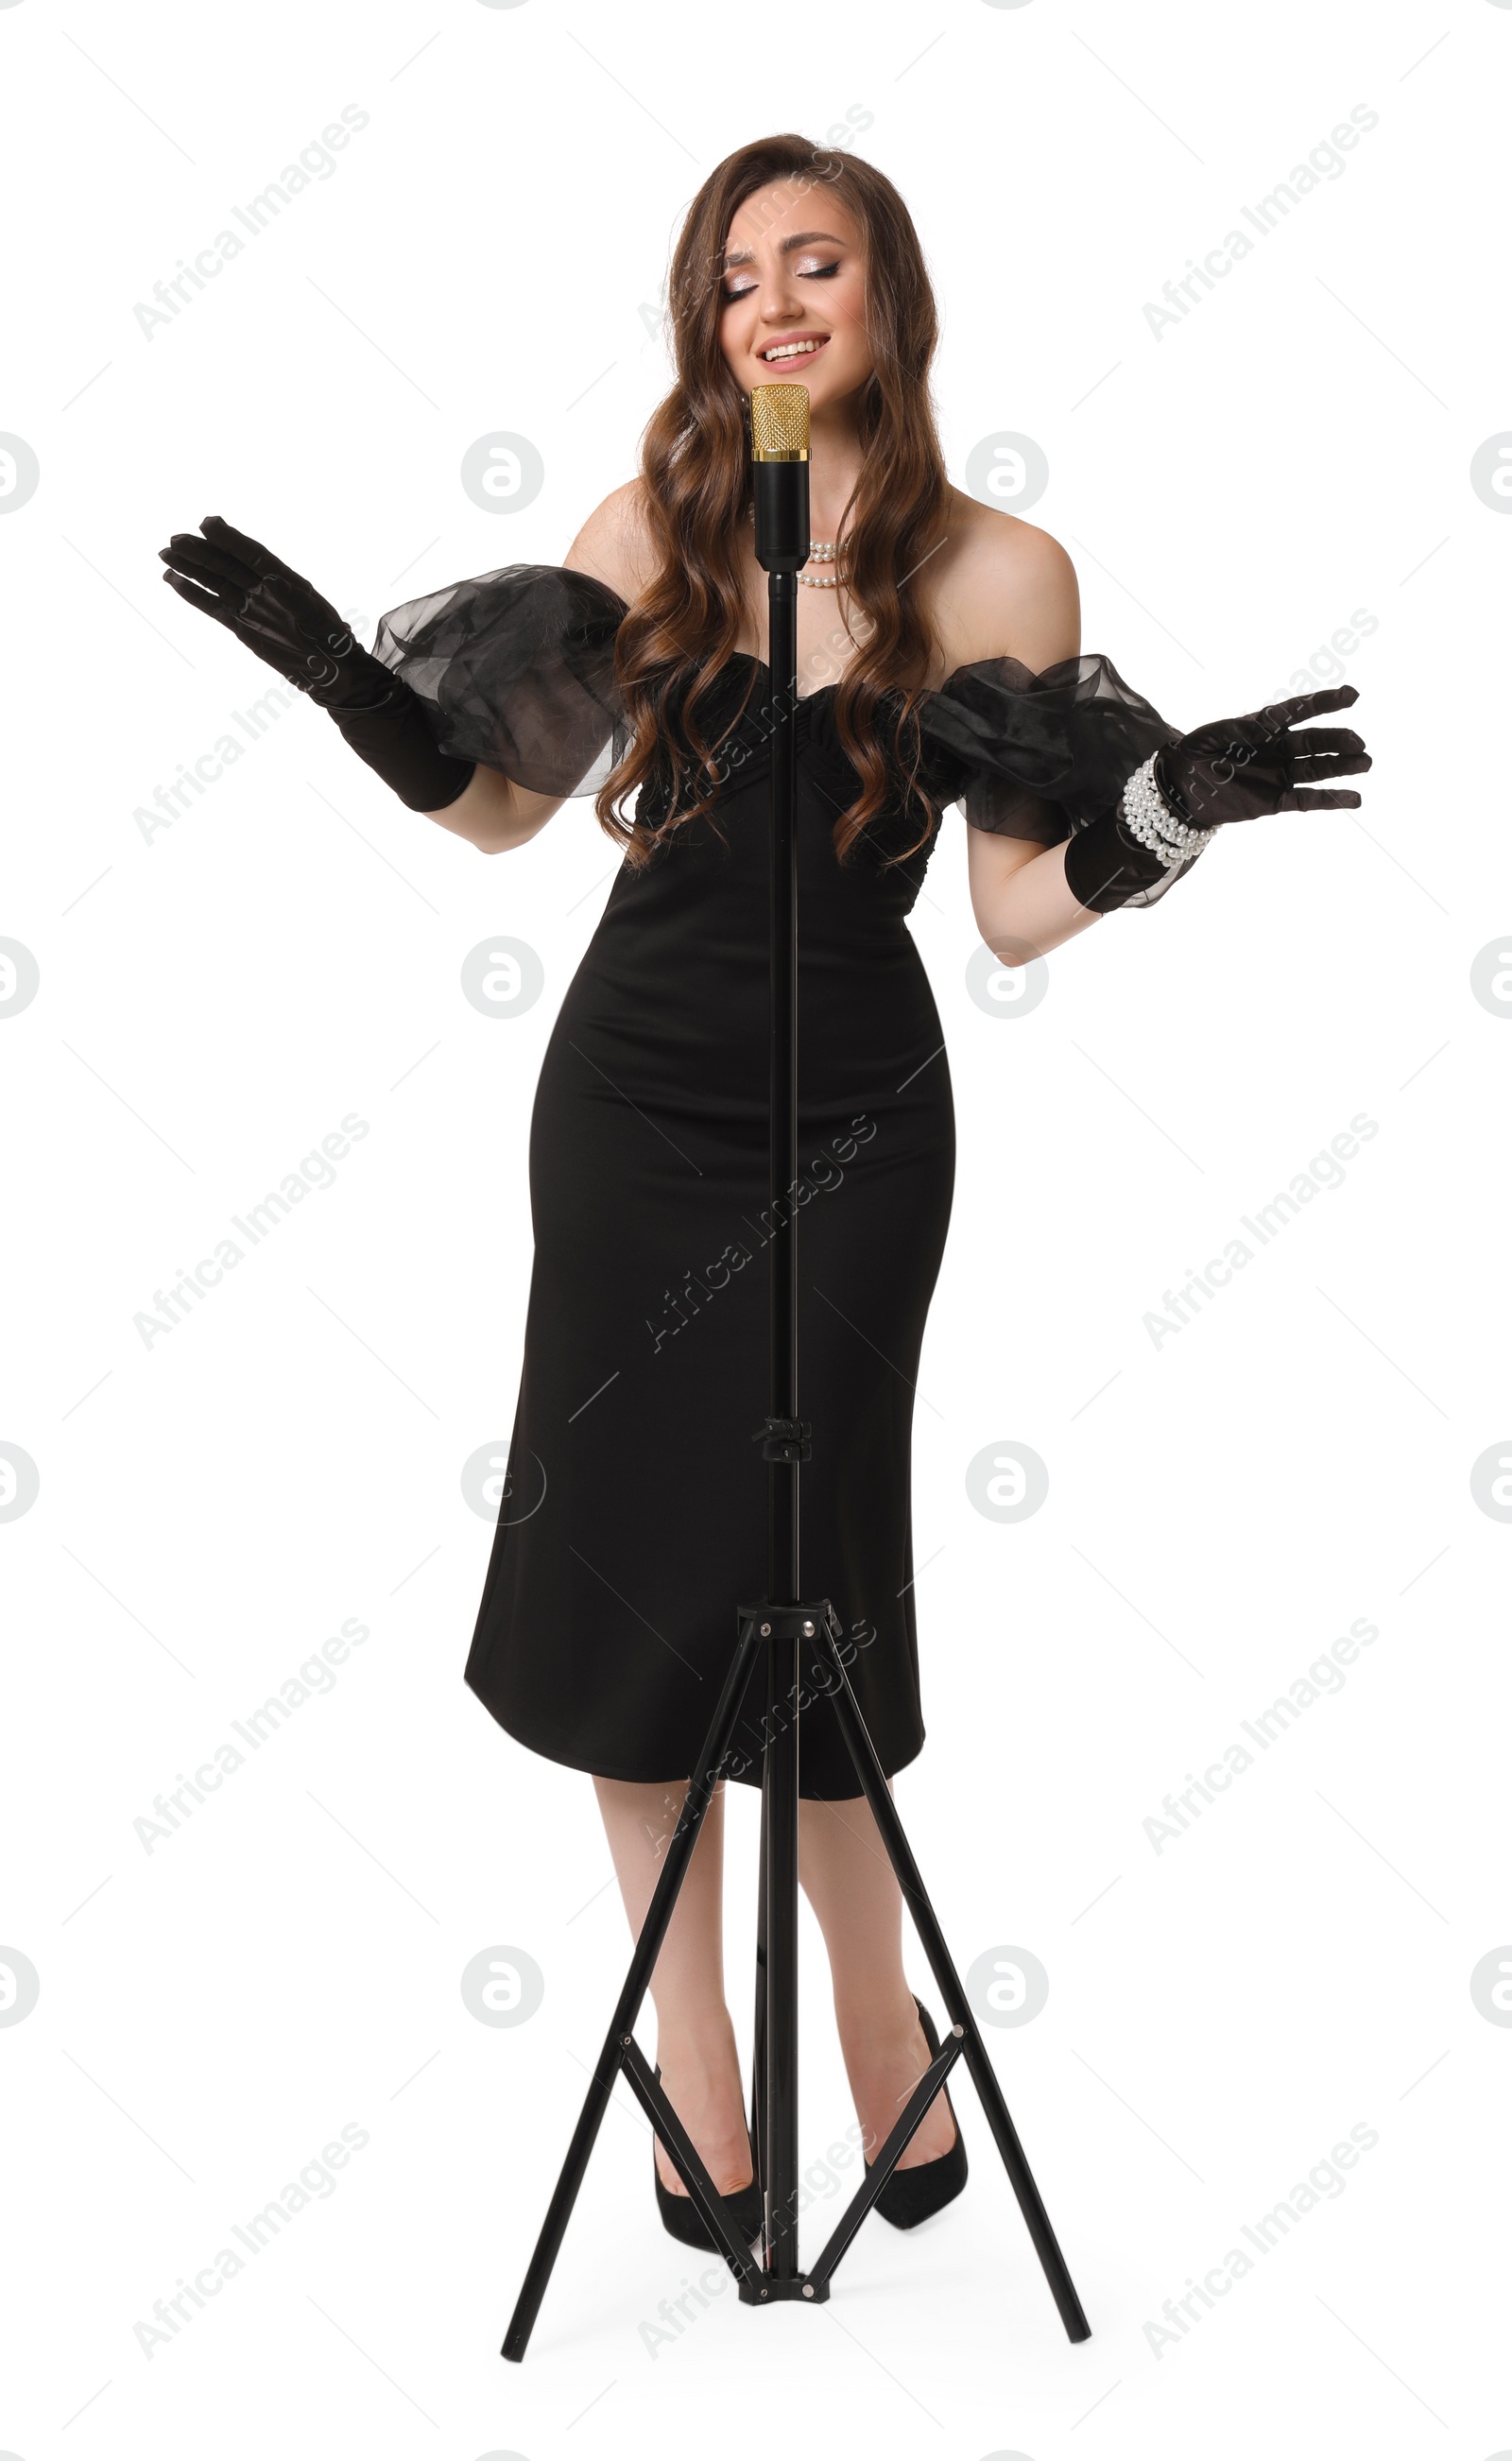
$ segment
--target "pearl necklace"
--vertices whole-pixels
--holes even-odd
[[[836,560],[836,543],[810,540],[809,545],[809,558],[811,562],[835,564]],[[798,578],[804,587],[835,589],[839,585],[838,574],[827,576],[811,575],[806,571],[799,571]]]

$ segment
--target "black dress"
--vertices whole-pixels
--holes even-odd
[[[498,1721],[524,1744],[559,1762],[623,1781],[688,1778],[736,1639],[736,1605],[766,1590],[766,1472],[753,1434],[768,1409],[767,757],[756,660],[738,655],[715,678],[728,775],[712,816],[679,827],[647,868],[623,867],[561,1009],[542,1063],[529,1145],[535,1254],[507,1484],[464,1678]],[[799,1403],[814,1433],[802,1496],[804,1594],[831,1598],[846,1630],[848,1671],[884,1767],[893,1773],[923,1744],[909,1505],[913,1381],[951,1208],[955,1134],[944,1034],[907,923],[947,802],[962,799],[973,824],[1053,844],[1096,814],[1148,752],[1174,734],[1103,658],[1085,656],[1034,675],[1012,658],[959,669],[925,705],[930,837],[899,864],[923,821],[897,797],[842,867],[832,830],[860,785],[837,740],[832,686],[802,699],[797,712],[799,872]],[[591,795],[624,743],[611,681],[613,640],[626,605],[603,585],[560,567],[522,566],[488,574],[390,611],[374,649],[426,697],[439,743],[543,793]],[[799,1713],[801,1793],[827,1800],[860,1792],[831,1704],[819,1693]],[[759,1785],[766,1672],[758,1665],[735,1729],[730,1776]]]

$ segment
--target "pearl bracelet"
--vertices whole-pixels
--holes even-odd
[[[1184,824],[1172,812],[1160,794],[1154,779],[1156,755],[1152,755],[1125,782],[1121,802],[1121,817],[1131,835],[1156,854],[1161,863],[1168,869],[1199,854],[1216,833],[1216,824],[1201,830]]]

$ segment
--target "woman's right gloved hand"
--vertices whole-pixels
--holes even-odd
[[[360,647],[335,608],[306,580],[257,542],[215,515],[202,520],[201,533],[175,533],[160,554],[167,569],[163,577],[181,597],[224,626],[296,688],[309,693],[323,705],[377,700],[395,679]]]
[[[184,601],[220,622],[288,683],[326,708],[350,745],[412,809],[432,812],[455,803],[471,780],[475,764],[444,754],[435,739],[425,705],[408,683],[361,647],[334,607],[305,579],[256,541],[215,515],[202,521],[200,533],[175,533],[160,554],[166,567],[163,578]]]

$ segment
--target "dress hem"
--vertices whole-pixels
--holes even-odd
[[[524,1749],[563,1766],[619,1783],[673,1785],[689,1781],[692,1772],[685,1770],[671,1774],[666,1771],[598,1766],[564,1749],[548,1748],[523,1735],[512,1725],[470,1674],[464,1671],[463,1681],[496,1723]],[[889,1766],[883,1755],[884,1774],[890,1779],[914,1762],[922,1752],[926,1734],[921,1731],[916,1743]],[[836,1802],[862,1799],[863,1791],[858,1779],[853,1793],[839,1794],[804,1789],[800,1765],[799,1800]],[[728,1780],[758,1790],[762,1780],[754,1761],[743,1770],[729,1770]]]

